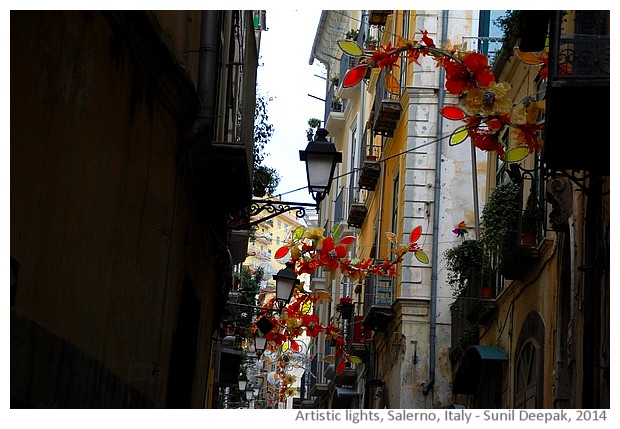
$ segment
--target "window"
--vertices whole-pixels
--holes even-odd
[[[393,185],[393,191],[392,212],[391,227],[391,231],[397,234],[398,232],[398,223],[399,189],[399,176],[400,175],[396,174]]]
[[[401,58],[400,77],[400,86],[401,92],[405,92],[404,91],[407,85],[407,73],[408,65],[406,56]],[[410,15],[410,11],[403,11],[402,36],[404,40],[408,40],[409,38]]]
[[[535,311],[531,311],[524,321],[517,342],[517,346],[516,363],[514,375],[514,408],[543,408],[542,390],[544,375],[543,365],[544,355],[544,325],[540,315]]]
[[[538,349],[533,340],[527,340],[518,356],[515,377],[515,408],[538,408],[538,389],[540,380],[539,371]]]
[[[357,187],[357,182],[359,174],[357,170],[359,166],[359,162],[356,158],[358,149],[357,134],[357,127],[354,127],[351,131],[351,142],[350,165],[353,172],[350,176],[349,191],[350,192],[348,200],[349,200],[349,208],[353,202],[357,200],[357,196],[358,192]]]

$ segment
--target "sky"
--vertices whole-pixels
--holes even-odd
[[[299,150],[305,150],[307,143],[306,133],[309,118],[324,119],[324,102],[308,95],[324,99],[326,80],[317,76],[324,76],[324,69],[317,60],[310,66],[309,60],[321,13],[321,9],[301,10],[266,9],[266,23],[268,30],[262,32],[260,45],[257,84],[260,94],[273,98],[267,105],[268,122],[274,126],[274,135],[265,148],[266,157],[262,164],[277,170],[282,179],[277,190],[284,202],[314,202],[307,189],[307,182],[304,163],[299,159]]]

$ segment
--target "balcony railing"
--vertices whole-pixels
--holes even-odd
[[[462,37],[463,41],[468,51],[475,51],[487,56],[489,60],[489,64],[492,65],[497,57],[503,46],[503,37]]]
[[[373,274],[367,277],[364,292],[364,315],[363,324],[367,329],[376,330],[383,330],[389,321],[393,316],[392,304],[394,299],[392,289],[392,278]]]
[[[550,64],[550,77],[559,79],[568,80],[586,79],[591,80],[602,80],[610,78],[610,40],[609,36],[592,35],[574,35],[571,37],[561,37],[558,42],[555,54],[556,61]]]
[[[547,216],[545,194],[545,186],[540,161],[537,157],[535,161],[537,167],[533,169],[526,169],[513,163],[510,172],[503,168],[498,173],[498,177],[507,174],[520,188],[517,219],[508,238],[506,245],[500,255],[495,255],[494,265],[497,273],[502,275],[505,279],[513,280],[522,278],[536,261],[539,255],[538,246],[542,241],[547,227]],[[498,277],[497,284],[501,286],[501,282]],[[498,178],[498,183],[502,181]]]

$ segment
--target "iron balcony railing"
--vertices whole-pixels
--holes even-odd
[[[394,299],[392,289],[392,278],[373,274],[367,277],[366,282],[364,296],[364,314],[368,314],[372,306],[373,307],[382,307],[391,308]]]
[[[489,64],[492,65],[497,57],[503,46],[503,37],[462,37],[467,51],[475,51],[487,56],[489,60]]]

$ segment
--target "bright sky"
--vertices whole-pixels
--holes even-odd
[[[266,9],[266,24],[269,31],[262,32],[258,73],[258,85],[260,93],[274,97],[267,105],[268,120],[275,128],[274,135],[265,148],[267,155],[263,164],[276,169],[282,178],[278,190],[285,202],[314,202],[307,189],[307,181],[305,173],[305,165],[299,158],[299,150],[304,150],[307,144],[306,132],[309,118],[324,119],[324,102],[311,97],[308,94],[321,98],[325,96],[325,80],[314,75],[322,76],[324,69],[317,60],[311,67],[309,60],[321,13],[320,9],[302,10]],[[292,193],[299,188],[304,188]]]

